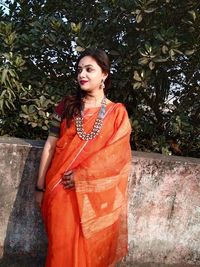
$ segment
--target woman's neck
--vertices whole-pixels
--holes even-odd
[[[83,99],[85,106],[86,107],[96,107],[101,106],[101,103],[104,96],[104,93],[101,89],[101,91],[93,93],[87,93]]]

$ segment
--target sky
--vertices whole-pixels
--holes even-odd
[[[7,13],[9,12],[9,10],[6,6],[8,5],[6,5],[4,0],[0,0],[0,6],[4,8],[4,12]],[[10,2],[13,2],[13,0],[10,0]]]

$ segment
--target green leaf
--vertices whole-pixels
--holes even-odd
[[[2,99],[0,99],[0,112],[4,115],[5,114],[4,111],[4,100]]]
[[[46,126],[42,126],[42,129],[46,131],[48,130],[48,127]]]
[[[12,46],[13,45],[16,38],[16,34],[17,33],[13,32],[5,38],[4,41],[7,45]]]
[[[190,56],[194,54],[195,53],[195,49],[190,49],[192,50],[187,50],[183,53],[187,56]]]
[[[18,77],[16,73],[13,69],[8,69],[8,73],[14,78],[18,79]]]
[[[144,65],[148,64],[149,60],[150,59],[146,57],[142,57],[144,58],[140,58],[138,61],[138,64],[143,65]]]
[[[138,72],[136,71],[134,71],[134,75],[133,78],[137,81],[142,81],[142,80]]]
[[[196,20],[197,16],[196,17],[196,12],[193,10],[187,12],[192,16],[192,17],[194,21]]]
[[[142,14],[138,14],[136,17],[136,22],[139,24],[142,20],[143,19]]]
[[[40,103],[42,107],[43,106],[46,100],[46,97],[43,95],[41,95],[39,99],[40,99]]]
[[[8,92],[6,91],[8,90],[4,89],[1,94],[0,97],[2,100],[4,97],[4,95]]]
[[[14,110],[16,110],[16,108],[13,102],[11,101],[9,102],[13,109]]]
[[[145,9],[144,12],[148,14],[153,12],[158,9],[156,8],[148,8],[150,9]]]
[[[33,122],[30,123],[33,128],[37,127],[39,125],[37,123]]]
[[[110,55],[117,56],[121,55],[120,54],[119,52],[115,50],[111,50],[110,53]]]
[[[143,49],[139,48],[138,50],[140,54],[144,57],[147,57],[148,55],[148,53]]]
[[[137,82],[133,84],[133,88],[135,89],[139,89],[140,88],[142,84],[139,82]]]
[[[82,52],[86,49],[80,46],[76,46],[76,48],[75,48],[77,52]]]
[[[146,42],[148,43],[145,43],[145,48],[148,53],[151,53],[152,51],[152,45],[151,47],[150,43]]]
[[[150,71],[151,69],[152,71],[155,67],[155,64],[152,60],[149,64]]]
[[[167,53],[169,49],[168,48],[166,45],[163,45],[162,47],[162,51],[165,55]]]
[[[28,114],[28,110],[26,105],[21,105],[21,110],[26,114]]]
[[[6,79],[7,79],[7,77],[8,69],[6,68],[4,69],[3,70],[1,80],[1,84],[4,84]]]
[[[162,147],[162,149],[161,150],[163,155],[168,155],[166,156],[172,155],[172,153],[169,149],[168,147]]]
[[[175,53],[172,48],[171,50],[170,48],[169,53],[169,54],[172,60],[174,60]]]
[[[173,49],[173,51],[181,55],[183,54],[182,51],[181,51],[177,49]]]
[[[139,15],[141,12],[141,10],[140,9],[136,9],[136,11],[131,13]]]
[[[80,32],[81,27],[82,23],[80,22],[76,24],[77,23],[71,22],[71,27],[72,31],[76,33]]]
[[[4,102],[7,108],[10,109],[10,106],[8,101],[6,99]]]
[[[20,67],[24,65],[25,63],[25,62],[22,58],[21,56],[17,56],[15,62],[16,67]]]
[[[169,59],[169,57],[165,58],[155,58],[154,61],[156,63],[163,63],[168,61]]]
[[[29,114],[34,113],[37,111],[34,105],[30,105],[28,108],[28,113],[31,113]]]
[[[38,114],[43,117],[45,117],[45,112],[41,110],[39,110]]]

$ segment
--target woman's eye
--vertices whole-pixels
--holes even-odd
[[[82,69],[78,69],[77,72],[80,73],[81,73]]]
[[[91,72],[92,70],[92,68],[87,68],[87,72]]]

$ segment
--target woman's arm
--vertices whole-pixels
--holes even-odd
[[[37,184],[36,182],[37,187],[43,189],[45,185],[45,179],[46,173],[51,162],[55,149],[58,138],[53,136],[48,136],[48,137],[45,143],[41,158],[40,163],[38,177]]]
[[[45,186],[45,179],[46,173],[51,162],[55,149],[58,138],[50,135],[47,139],[43,150],[40,162],[38,177],[36,185],[38,189],[41,189],[41,191],[35,191],[35,200],[39,207],[41,207],[42,200],[43,198],[43,194],[45,190],[43,190]]]

